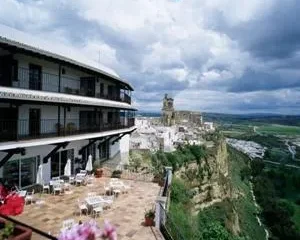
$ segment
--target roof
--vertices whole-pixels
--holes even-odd
[[[115,71],[92,60],[87,57],[76,49],[69,46],[62,45],[57,43],[53,44],[53,42],[48,42],[44,40],[15,29],[4,25],[0,24],[0,43],[6,44],[22,49],[57,59],[58,60],[64,61],[74,65],[79,66],[98,73],[103,74],[116,80],[128,86],[132,90],[133,90],[132,86],[127,82],[121,79],[119,75]]]

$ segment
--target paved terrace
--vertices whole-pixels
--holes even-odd
[[[160,188],[157,184],[150,182],[130,180],[126,180],[122,179],[123,182],[131,187],[128,193],[120,194],[115,200],[111,208],[104,211],[100,217],[96,217],[96,221],[102,226],[105,219],[109,220],[111,223],[117,227],[118,240],[146,240],[163,239],[158,230],[154,227],[147,227],[143,226],[145,209],[151,208],[154,204]],[[93,216],[88,216],[76,214],[78,210],[77,205],[77,199],[84,199],[88,192],[95,192],[100,195],[104,195],[104,184],[106,184],[111,180],[108,178],[96,178],[93,183],[85,186],[72,186],[69,192],[61,195],[43,194],[35,194],[35,198],[44,201],[42,204],[34,203],[26,205],[23,213],[15,218],[18,220],[56,236],[59,234],[63,220],[71,218],[78,222],[80,220],[85,221],[91,219]],[[32,239],[42,239],[44,238],[34,233]]]

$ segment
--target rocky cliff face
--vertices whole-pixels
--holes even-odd
[[[206,159],[202,159],[199,164],[195,163],[191,163],[184,167],[176,174],[185,179],[191,184],[193,193],[194,213],[197,214],[199,210],[212,205],[217,202],[220,202],[227,198],[231,196],[230,183],[228,176],[229,167],[228,160],[228,156],[226,144],[225,140],[221,139],[215,145],[211,152],[212,152]]]

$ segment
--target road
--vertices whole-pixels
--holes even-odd
[[[296,153],[295,148],[294,146],[290,146],[288,142],[288,139],[287,141],[286,139],[285,144],[288,148],[288,149],[292,156],[293,161],[295,158]]]
[[[285,167],[289,167],[293,168],[300,169],[300,166],[298,166],[290,164],[284,164]],[[281,163],[271,161],[265,160],[263,160],[264,162],[276,165],[281,165]]]
[[[258,135],[263,135],[257,131],[258,126],[257,128],[257,126],[253,126],[253,132],[257,134]]]

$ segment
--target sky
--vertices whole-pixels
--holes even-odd
[[[73,48],[92,60],[115,70],[120,77],[131,83],[134,87],[133,97],[134,105],[141,111],[161,111],[163,95],[167,93],[174,98],[175,108],[179,110],[196,110],[206,112],[235,113],[267,113],[300,114],[300,25],[297,20],[300,12],[300,0],[294,0],[143,0],[0,0],[0,24],[6,25],[55,43],[63,44]]]

